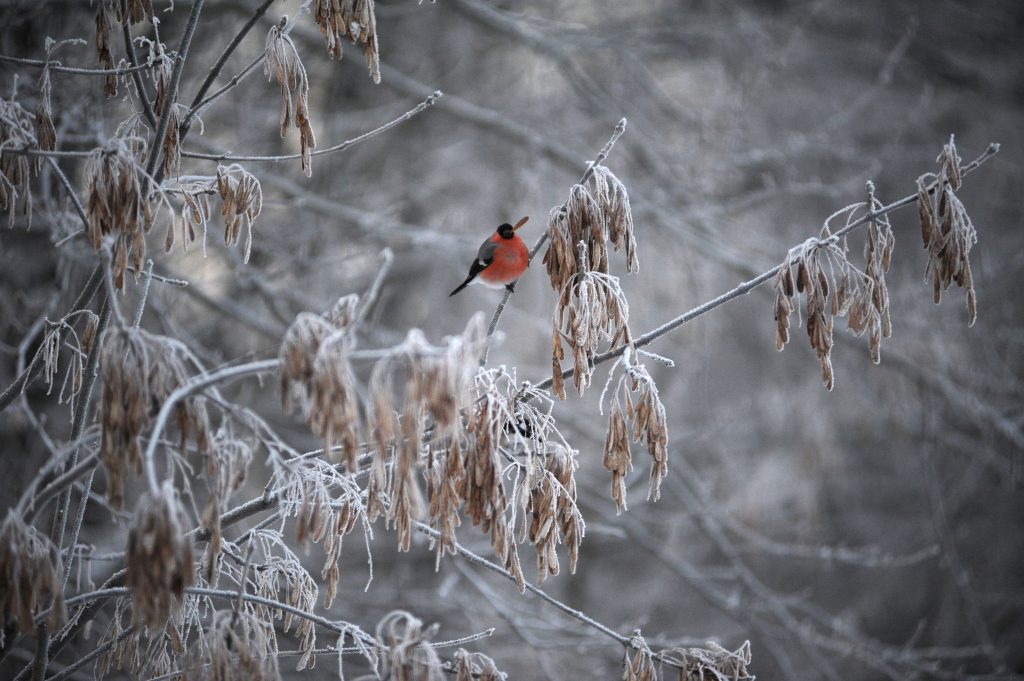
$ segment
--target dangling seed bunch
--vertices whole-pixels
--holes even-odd
[[[573,185],[568,202],[552,209],[549,215],[548,230],[549,246],[543,258],[553,289],[559,294],[575,273],[590,271],[609,274],[607,242],[611,242],[615,250],[625,247],[627,271],[631,273],[639,270],[630,204],[625,187],[609,169],[603,166],[595,166],[585,184]],[[581,241],[585,244],[588,257],[580,257],[578,247]]]
[[[624,660],[623,681],[657,681],[658,676],[653,653],[644,639],[637,631],[634,635],[626,652]],[[632,658],[629,657],[632,652]]]
[[[211,214],[208,195],[216,191],[222,200],[221,215],[224,222],[224,245],[236,245],[240,240],[242,231],[247,232],[243,252],[243,262],[248,262],[251,254],[254,222],[262,210],[262,189],[258,179],[238,164],[227,166],[218,166],[216,177],[191,178],[178,184],[178,191],[182,199],[181,220],[173,220],[169,223],[165,241],[165,251],[169,251],[174,244],[176,223],[180,230],[184,251],[197,239],[196,229],[200,228],[205,239]]]
[[[342,40],[346,39],[356,45],[361,44],[373,83],[380,84],[379,52],[374,9],[374,0],[315,0],[314,18],[324,37],[325,47],[332,58],[342,59]]]
[[[151,359],[141,333],[111,329],[103,336],[100,351],[100,367],[102,382],[100,405],[100,417],[102,429],[100,455],[107,474],[107,496],[112,507],[118,509],[123,506],[125,482],[129,471],[141,472],[141,452],[138,437],[148,424],[151,401],[150,387],[148,379]]]
[[[756,678],[747,671],[752,659],[750,644],[747,640],[741,647],[734,651],[730,651],[713,642],[708,642],[705,648],[686,648],[680,647],[662,651],[660,655],[662,659],[678,667],[680,677],[687,679],[729,679],[733,681],[744,681]]]
[[[282,602],[306,612],[314,612],[318,590],[315,580],[302,566],[297,557],[289,553],[288,559],[272,555],[254,570],[253,579],[256,595],[273,602]],[[296,636],[300,638],[300,650],[304,653],[296,667],[300,670],[305,668],[312,659],[315,647],[316,633],[313,623],[281,608],[274,608],[262,603],[253,603],[255,617],[264,622],[281,621],[281,628],[286,634],[294,624]],[[266,555],[270,555],[270,546],[265,534],[258,532],[252,537],[265,546]]]
[[[152,228],[159,205],[157,198],[166,201],[159,189],[138,165],[132,148],[140,145],[144,156],[144,143],[136,139],[129,139],[115,136],[109,140],[104,147],[95,149],[89,156],[86,168],[88,179],[88,196],[86,210],[90,243],[97,250],[101,249],[104,235],[116,234],[114,257],[114,284],[119,290],[123,288],[124,274],[130,260],[136,273],[140,272],[146,249],[144,234]]]
[[[546,462],[542,462],[540,457],[531,457],[526,464],[526,472],[519,491],[520,509],[523,516],[520,541],[528,537],[536,551],[539,583],[543,583],[549,575],[559,575],[560,568],[557,553],[557,546],[564,540],[569,547],[570,571],[574,573],[585,526],[576,504],[576,488],[573,473],[577,464],[570,449],[559,445],[553,445]]]
[[[16,633],[27,633],[35,631],[34,618],[37,611],[50,607],[49,625],[53,631],[63,624],[65,613],[61,587],[59,557],[51,542],[33,527],[26,525],[16,510],[12,508],[8,511],[0,529],[0,646],[3,642],[8,622],[12,623]]]
[[[800,313],[792,298],[802,292],[806,298],[807,331],[811,346],[816,352],[821,369],[823,383],[829,391],[834,387],[834,375],[831,360],[834,320],[846,316],[849,330],[858,337],[868,330],[871,359],[877,364],[880,359],[881,338],[891,335],[889,299],[885,278],[891,259],[894,239],[888,220],[883,216],[872,216],[868,221],[868,231],[864,247],[865,269],[861,271],[848,260],[849,249],[844,236],[842,240],[833,237],[829,224],[832,219],[845,212],[847,226],[853,222],[860,208],[866,207],[869,212],[877,211],[883,205],[875,198],[873,185],[868,183],[869,199],[866,204],[858,204],[833,214],[823,225],[819,239],[810,239],[800,246],[790,251],[773,280],[775,295],[776,349],[781,351],[789,340],[789,318],[795,308]]]
[[[668,469],[667,451],[668,435],[666,414],[655,383],[644,365],[635,361],[637,351],[628,347],[620,361],[615,364],[609,374],[609,385],[620,362],[625,367],[611,398],[608,430],[605,443],[603,462],[604,467],[612,473],[611,494],[619,513],[627,508],[626,501],[625,475],[633,468],[629,444],[630,431],[634,443],[645,442],[652,460],[648,500],[657,501],[660,497],[660,485]],[[627,424],[627,419],[631,420],[631,431]]]
[[[36,139],[33,133],[35,122],[31,114],[16,101],[0,98],[0,209],[8,210],[9,226],[13,226],[16,209],[20,198],[23,213],[31,220],[32,208],[32,201],[29,183],[32,174],[38,172],[43,157],[32,157],[22,154],[3,153],[6,148],[18,149],[36,147]]]
[[[355,470],[355,459],[359,442],[359,417],[355,378],[348,360],[348,354],[353,350],[354,342],[350,328],[358,298],[353,295],[340,299],[333,319],[310,313],[300,313],[285,335],[280,349],[281,367],[281,390],[285,408],[290,408],[293,397],[298,396],[313,432],[323,438],[328,452],[338,443],[351,472]],[[338,309],[348,310],[344,315]]]
[[[477,652],[469,652],[460,647],[453,656],[454,660],[455,681],[505,681],[508,675],[498,669],[493,660],[485,654]]]
[[[380,648],[386,652],[382,660],[382,667],[379,671],[378,677],[398,681],[442,681],[444,677],[440,660],[435,650],[430,644],[429,640],[438,630],[437,623],[425,628],[422,621],[405,611],[393,611],[382,618],[376,627],[376,640]]]
[[[552,393],[562,399],[566,397],[561,371],[561,361],[566,356],[561,343],[567,342],[572,350],[575,366],[574,385],[580,395],[589,385],[593,368],[591,363],[601,342],[608,341],[612,345],[630,342],[628,327],[628,306],[616,278],[609,274],[608,243],[616,250],[625,247],[627,272],[637,272],[638,265],[629,198],[624,186],[605,166],[592,167],[584,184],[573,185],[566,203],[551,210],[548,223],[548,249],[543,257],[553,289],[559,294],[552,328]]]
[[[111,329],[102,336],[100,352],[100,369],[102,381],[100,416],[102,430],[100,454],[108,475],[108,499],[115,509],[123,505],[124,484],[129,470],[141,471],[141,453],[138,437],[149,422],[153,405],[159,405],[175,390],[190,379],[177,342],[135,329]],[[187,438],[192,437],[199,451],[209,453],[209,419],[203,397],[194,397],[176,404],[174,416],[181,435],[180,448],[184,450]]]
[[[976,320],[976,300],[969,258],[970,250],[977,240],[975,228],[955,192],[959,189],[961,181],[961,160],[951,135],[949,143],[945,145],[937,159],[939,174],[927,173],[918,178],[918,204],[923,244],[928,256],[925,279],[932,282],[934,303],[939,304],[942,292],[954,282],[960,287],[967,289],[968,324],[972,327]]]
[[[192,541],[185,536],[187,521],[176,490],[170,481],[165,481],[159,490],[148,492],[141,497],[129,532],[127,551],[127,584],[133,595],[133,621],[137,624],[145,624],[153,635],[163,629],[176,606],[180,604],[184,590],[193,583]]]
[[[95,42],[98,59],[103,69],[108,70],[114,70],[114,63],[111,51],[111,29],[115,20],[114,11],[115,3],[111,0],[101,0],[97,4],[97,11],[95,20],[96,32]],[[118,84],[117,74],[104,74],[104,94],[108,97],[116,97]]]
[[[209,649],[209,666],[198,661],[192,667],[197,671],[194,677],[190,672],[189,677],[206,681],[280,681],[281,677],[277,662],[278,650],[273,626],[264,620],[242,611],[223,610],[215,612],[205,637],[206,645],[199,648],[203,650]]]
[[[51,151],[56,149],[56,132],[52,117],[51,85],[50,70],[48,65],[43,68],[39,81],[39,100],[36,110],[36,135],[37,143],[40,149]],[[47,36],[45,46],[48,62],[57,43]]]
[[[281,26],[273,26],[268,33],[265,46],[266,61],[264,71],[268,78],[273,77],[279,82],[282,104],[280,121],[280,134],[283,139],[290,124],[299,132],[302,159],[302,168],[307,177],[311,176],[311,153],[315,146],[315,140],[309,117],[308,98],[309,86],[305,68],[290,37],[284,33]]]
[[[566,398],[560,363],[564,356],[563,341],[571,348],[575,365],[574,384],[580,395],[590,385],[594,359],[602,343],[608,343],[609,347],[630,343],[631,337],[628,326],[629,313],[628,304],[616,277],[596,271],[582,269],[571,275],[561,290],[553,317],[552,358],[553,394],[562,399]],[[578,245],[579,262],[587,262],[589,248],[582,240]]]

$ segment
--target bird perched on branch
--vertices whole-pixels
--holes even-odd
[[[525,273],[529,263],[529,250],[526,244],[515,232],[527,222],[530,217],[526,216],[521,219],[513,226],[507,223],[501,224],[493,235],[488,238],[481,246],[465,281],[449,294],[453,296],[475,281],[492,288],[506,287],[511,292],[513,283]]]

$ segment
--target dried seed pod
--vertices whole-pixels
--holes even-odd
[[[278,666],[276,637],[273,626],[269,621],[244,611],[221,610],[214,613],[209,628],[203,637],[205,645],[197,646],[197,650],[209,650],[209,665],[197,660],[193,667],[202,681],[280,681],[281,677]]]
[[[101,0],[97,4],[97,12],[95,20],[96,32],[96,47],[98,58],[103,69],[110,70],[114,69],[114,63],[111,51],[110,35],[114,17],[114,3],[109,0]],[[117,96],[117,75],[107,73],[104,77],[104,92],[107,97]]]
[[[686,679],[729,679],[735,681],[752,681],[755,677],[747,670],[751,662],[751,650],[749,641],[747,641],[735,651],[730,651],[713,642],[708,642],[705,648],[687,648],[679,647],[665,650],[660,653],[660,658],[678,667],[680,676]]]
[[[133,621],[137,624],[145,624],[153,635],[161,631],[174,611],[180,604],[184,589],[193,583],[193,565],[191,540],[185,537],[187,522],[177,492],[170,481],[165,481],[157,492],[148,492],[141,497],[129,532],[126,561],[127,567],[127,584],[133,595]]]
[[[342,39],[346,39],[357,45],[361,44],[373,83],[380,83],[379,50],[373,0],[315,0],[314,18],[324,37],[325,47],[332,58],[342,59]]]
[[[290,124],[299,132],[303,171],[307,177],[311,176],[311,154],[316,145],[309,117],[308,93],[309,89],[307,74],[294,44],[289,36],[278,26],[272,26],[267,35],[265,51],[266,57],[264,72],[269,78],[274,76],[279,84],[282,102],[282,109],[280,119],[280,134],[283,139]]]
[[[35,630],[34,617],[38,611],[50,606],[49,625],[52,631],[62,626],[66,616],[60,579],[61,567],[58,553],[48,538],[38,532],[34,527],[27,525],[15,509],[11,508],[0,526],[0,632],[5,631],[9,621],[17,633],[29,633]]]
[[[434,648],[429,644],[429,640],[437,631],[438,625],[424,626],[422,621],[405,611],[396,610],[384,616],[377,625],[375,638],[379,649],[385,651],[379,673],[381,678],[403,681],[442,681],[444,677],[440,660]]]
[[[937,175],[929,173],[918,178],[918,200],[924,246],[928,256],[924,280],[932,283],[934,303],[940,303],[941,292],[954,283],[967,290],[968,323],[971,327],[976,319],[976,298],[970,273],[969,254],[972,247],[977,241],[975,228],[955,192],[960,185],[961,172],[959,159],[952,135],[937,159],[940,167]]]
[[[31,224],[32,206],[32,195],[29,184],[32,175],[38,172],[41,165],[42,156],[33,158],[26,155],[5,153],[0,152],[0,208],[8,210],[9,225],[13,227],[15,213],[20,201],[22,211],[28,218]],[[16,101],[0,98],[0,150],[7,148],[31,148],[37,145],[36,137],[33,133],[36,127],[36,119]]]
[[[493,660],[482,653],[477,652],[471,653],[460,647],[453,656],[454,660],[455,681],[504,681],[508,675],[498,670]]]

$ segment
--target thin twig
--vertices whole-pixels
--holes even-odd
[[[383,283],[390,269],[394,259],[393,251],[389,248],[385,247],[380,254],[382,262],[367,292],[362,298],[353,327],[357,328],[364,322],[369,312],[378,299]]]
[[[356,137],[339,143],[331,147],[311,152],[312,157],[340,151],[387,131],[408,120],[432,105],[439,98],[444,95],[440,90],[436,90],[422,102],[415,107],[395,119]],[[204,153],[182,150],[181,155],[189,158],[211,160],[221,162],[276,162],[303,158],[303,154],[297,154],[270,156],[235,156],[228,153],[220,154]]]
[[[621,355],[627,347],[642,347],[686,323],[728,302],[748,293],[775,276],[782,267],[781,263],[713,299],[686,312],[641,336],[637,337],[630,346],[621,346],[596,356],[592,362],[595,366]],[[869,212],[833,233],[831,237],[820,241],[820,245],[838,241],[841,237],[879,217],[916,202],[917,193],[906,196],[873,212]],[[983,154],[962,169],[961,175],[965,175],[974,170],[999,152],[999,144],[992,142]],[[550,377],[533,386],[541,390],[549,388],[554,381]],[[568,368],[562,372],[563,379],[573,376],[575,368]]]
[[[38,68],[47,68],[52,72],[94,76],[123,75],[138,71],[142,71],[151,68],[149,64],[144,64],[127,68],[109,69],[93,69],[62,66],[60,62],[14,57],[6,55],[0,55],[0,61]]]

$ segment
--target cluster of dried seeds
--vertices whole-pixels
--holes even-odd
[[[9,509],[0,529],[0,644],[2,646],[9,622],[17,633],[26,633],[34,631],[34,618],[38,610],[50,607],[49,625],[54,630],[63,624],[65,614],[60,577],[61,569],[57,552],[50,541],[33,527],[28,525],[14,509]]]
[[[628,326],[629,314],[628,303],[616,277],[602,272],[581,269],[572,275],[561,289],[553,319],[552,344],[552,393],[564,400],[566,396],[560,361],[565,357],[563,342],[570,347],[575,365],[574,384],[577,391],[581,395],[590,384],[594,366],[593,362],[603,342],[611,347],[632,342]],[[588,247],[581,241],[578,245],[579,262],[587,262]]]
[[[222,200],[221,213],[224,224],[224,245],[236,245],[240,240],[242,231],[247,232],[243,252],[243,262],[249,262],[252,246],[252,229],[256,219],[262,212],[263,197],[260,182],[254,175],[238,164],[219,166],[215,177],[192,177],[178,183],[177,192],[182,198],[181,218],[169,223],[165,241],[165,251],[169,251],[174,244],[176,225],[181,234],[183,248],[186,252],[188,248],[197,238],[197,228],[202,230],[205,252],[205,239],[212,214],[208,196],[217,193]]]
[[[568,548],[570,573],[575,573],[579,549],[585,530],[585,524],[576,504],[577,495],[574,474],[577,464],[571,449],[551,442],[543,465],[540,458],[534,458],[527,464],[528,470],[520,489],[520,504],[524,519],[522,530],[536,549],[539,582],[543,583],[548,575],[558,575],[560,570],[556,547],[564,541]],[[520,541],[527,538],[521,535]]]
[[[204,638],[207,645],[200,648],[209,650],[209,665],[198,660],[184,678],[200,681],[280,681],[281,677],[277,662],[278,652],[273,625],[264,619],[239,609],[218,611],[214,613],[208,630]]]
[[[145,156],[144,143],[139,139],[116,136],[109,139],[105,146],[92,151],[87,161],[88,193],[86,211],[89,241],[97,251],[103,247],[102,238],[110,233],[116,235],[114,254],[114,282],[117,289],[123,288],[124,274],[130,260],[135,271],[140,273],[146,250],[145,235],[153,226],[159,206],[158,200],[166,200],[156,183],[139,167],[136,152]]]
[[[193,581],[193,561],[191,540],[185,536],[187,520],[176,489],[170,481],[164,481],[162,487],[154,492],[148,492],[141,497],[129,531],[126,562],[127,566],[127,585],[132,592],[133,623],[146,625],[154,635],[163,629],[181,601],[184,591]]]
[[[604,447],[603,466],[612,473],[611,494],[619,513],[627,508],[626,497],[625,476],[632,468],[632,463],[629,442],[631,432],[633,443],[645,442],[652,460],[648,500],[657,501],[660,497],[660,485],[668,469],[667,449],[668,437],[666,414],[655,383],[644,365],[634,361],[635,350],[627,349],[622,358],[624,370],[612,395],[610,406],[609,425]],[[618,363],[609,372],[610,384]],[[631,431],[626,420],[631,421]]]
[[[969,258],[970,250],[977,240],[975,228],[955,192],[959,189],[961,182],[961,160],[951,135],[949,143],[945,145],[937,159],[939,170],[938,174],[928,173],[918,178],[918,204],[922,238],[928,257],[925,279],[932,282],[934,302],[939,304],[942,292],[955,282],[959,287],[967,289],[968,324],[972,326],[976,320],[976,300]]]
[[[455,674],[455,681],[504,681],[508,675],[499,670],[492,659],[483,653],[467,651],[460,647],[453,656],[453,667]]]
[[[708,642],[705,648],[676,648],[662,651],[660,655],[661,659],[679,668],[679,678],[686,681],[723,680],[739,681],[750,680],[755,678],[748,670],[751,660],[751,650],[749,641],[745,641],[741,647],[734,651],[730,651],[713,642]]]
[[[36,108],[35,120],[37,145],[41,149],[51,151],[56,149],[56,132],[52,116],[52,101],[51,97],[52,89],[50,70],[48,66],[43,68],[39,81],[39,101]],[[48,62],[54,47],[58,44],[47,36],[45,43]]]
[[[637,631],[630,642],[630,646],[626,651],[624,656],[623,675],[623,681],[658,681],[658,676],[653,653],[644,639]],[[703,677],[697,676],[697,681],[703,681]],[[629,656],[632,651],[632,657]]]
[[[397,610],[384,616],[377,625],[375,638],[379,647],[387,651],[381,661],[381,668],[378,672],[378,677],[395,681],[441,681],[445,678],[439,657],[428,640],[437,632],[438,624],[424,627],[423,622],[408,612]]]
[[[350,471],[355,471],[358,450],[360,425],[356,381],[347,355],[354,349],[355,340],[351,327],[359,297],[351,295],[340,299],[330,316],[301,312],[285,335],[280,349],[281,369],[281,394],[286,409],[290,409],[293,398],[298,397],[313,432],[324,439],[326,451],[333,452],[335,444],[339,445]]]
[[[309,86],[306,71],[292,40],[283,30],[283,26],[273,26],[268,33],[265,48],[266,59],[264,71],[268,78],[275,77],[279,85],[282,102],[282,109],[280,119],[280,136],[285,138],[289,124],[299,132],[303,171],[307,177],[311,176],[311,154],[316,145],[310,121],[308,100]]]
[[[24,149],[36,146],[35,123],[33,116],[16,101],[0,98],[0,208],[8,211],[9,223],[12,227],[19,200],[23,213],[31,219],[32,201],[29,183],[32,174],[38,172],[42,158],[12,153],[4,153],[5,149]]]
[[[858,336],[868,330],[870,353],[873,361],[879,362],[881,338],[891,335],[888,291],[884,278],[890,262],[894,240],[891,227],[883,215],[871,218],[865,245],[866,270],[860,270],[848,260],[848,244],[833,237],[826,220],[820,238],[809,240],[789,253],[773,280],[775,294],[774,313],[776,324],[776,349],[781,351],[789,340],[789,318],[794,309],[799,310],[793,299],[802,292],[806,301],[806,327],[811,347],[815,350],[821,369],[823,384],[830,391],[834,385],[834,374],[831,359],[835,318],[847,317],[849,330]],[[870,188],[868,210],[874,211],[881,206]],[[848,222],[853,220],[854,210],[848,212]]]
[[[609,241],[616,251],[625,246],[627,272],[633,273],[639,270],[630,204],[625,187],[607,167],[595,165],[585,183],[574,185],[570,190],[570,196],[566,203],[550,210],[547,233],[549,244],[543,260],[547,268],[552,288],[560,294],[573,276],[581,272],[609,273],[608,245]],[[586,244],[586,252],[581,254],[578,247],[579,242]]]
[[[325,47],[332,58],[342,59],[342,40],[346,39],[353,44],[361,45],[373,82],[380,84],[379,50],[374,9],[374,0],[315,0],[314,17],[324,37]]]
[[[100,455],[108,475],[108,498],[114,509],[123,506],[124,485],[129,471],[140,472],[142,462],[139,436],[163,401],[175,390],[189,380],[184,354],[177,342],[136,329],[111,329],[101,338],[100,367],[102,386],[100,405],[101,437]],[[175,408],[174,417],[180,433],[182,451],[189,437],[193,438],[200,452],[209,453],[209,437],[210,425],[204,397],[196,397],[181,401]]]

